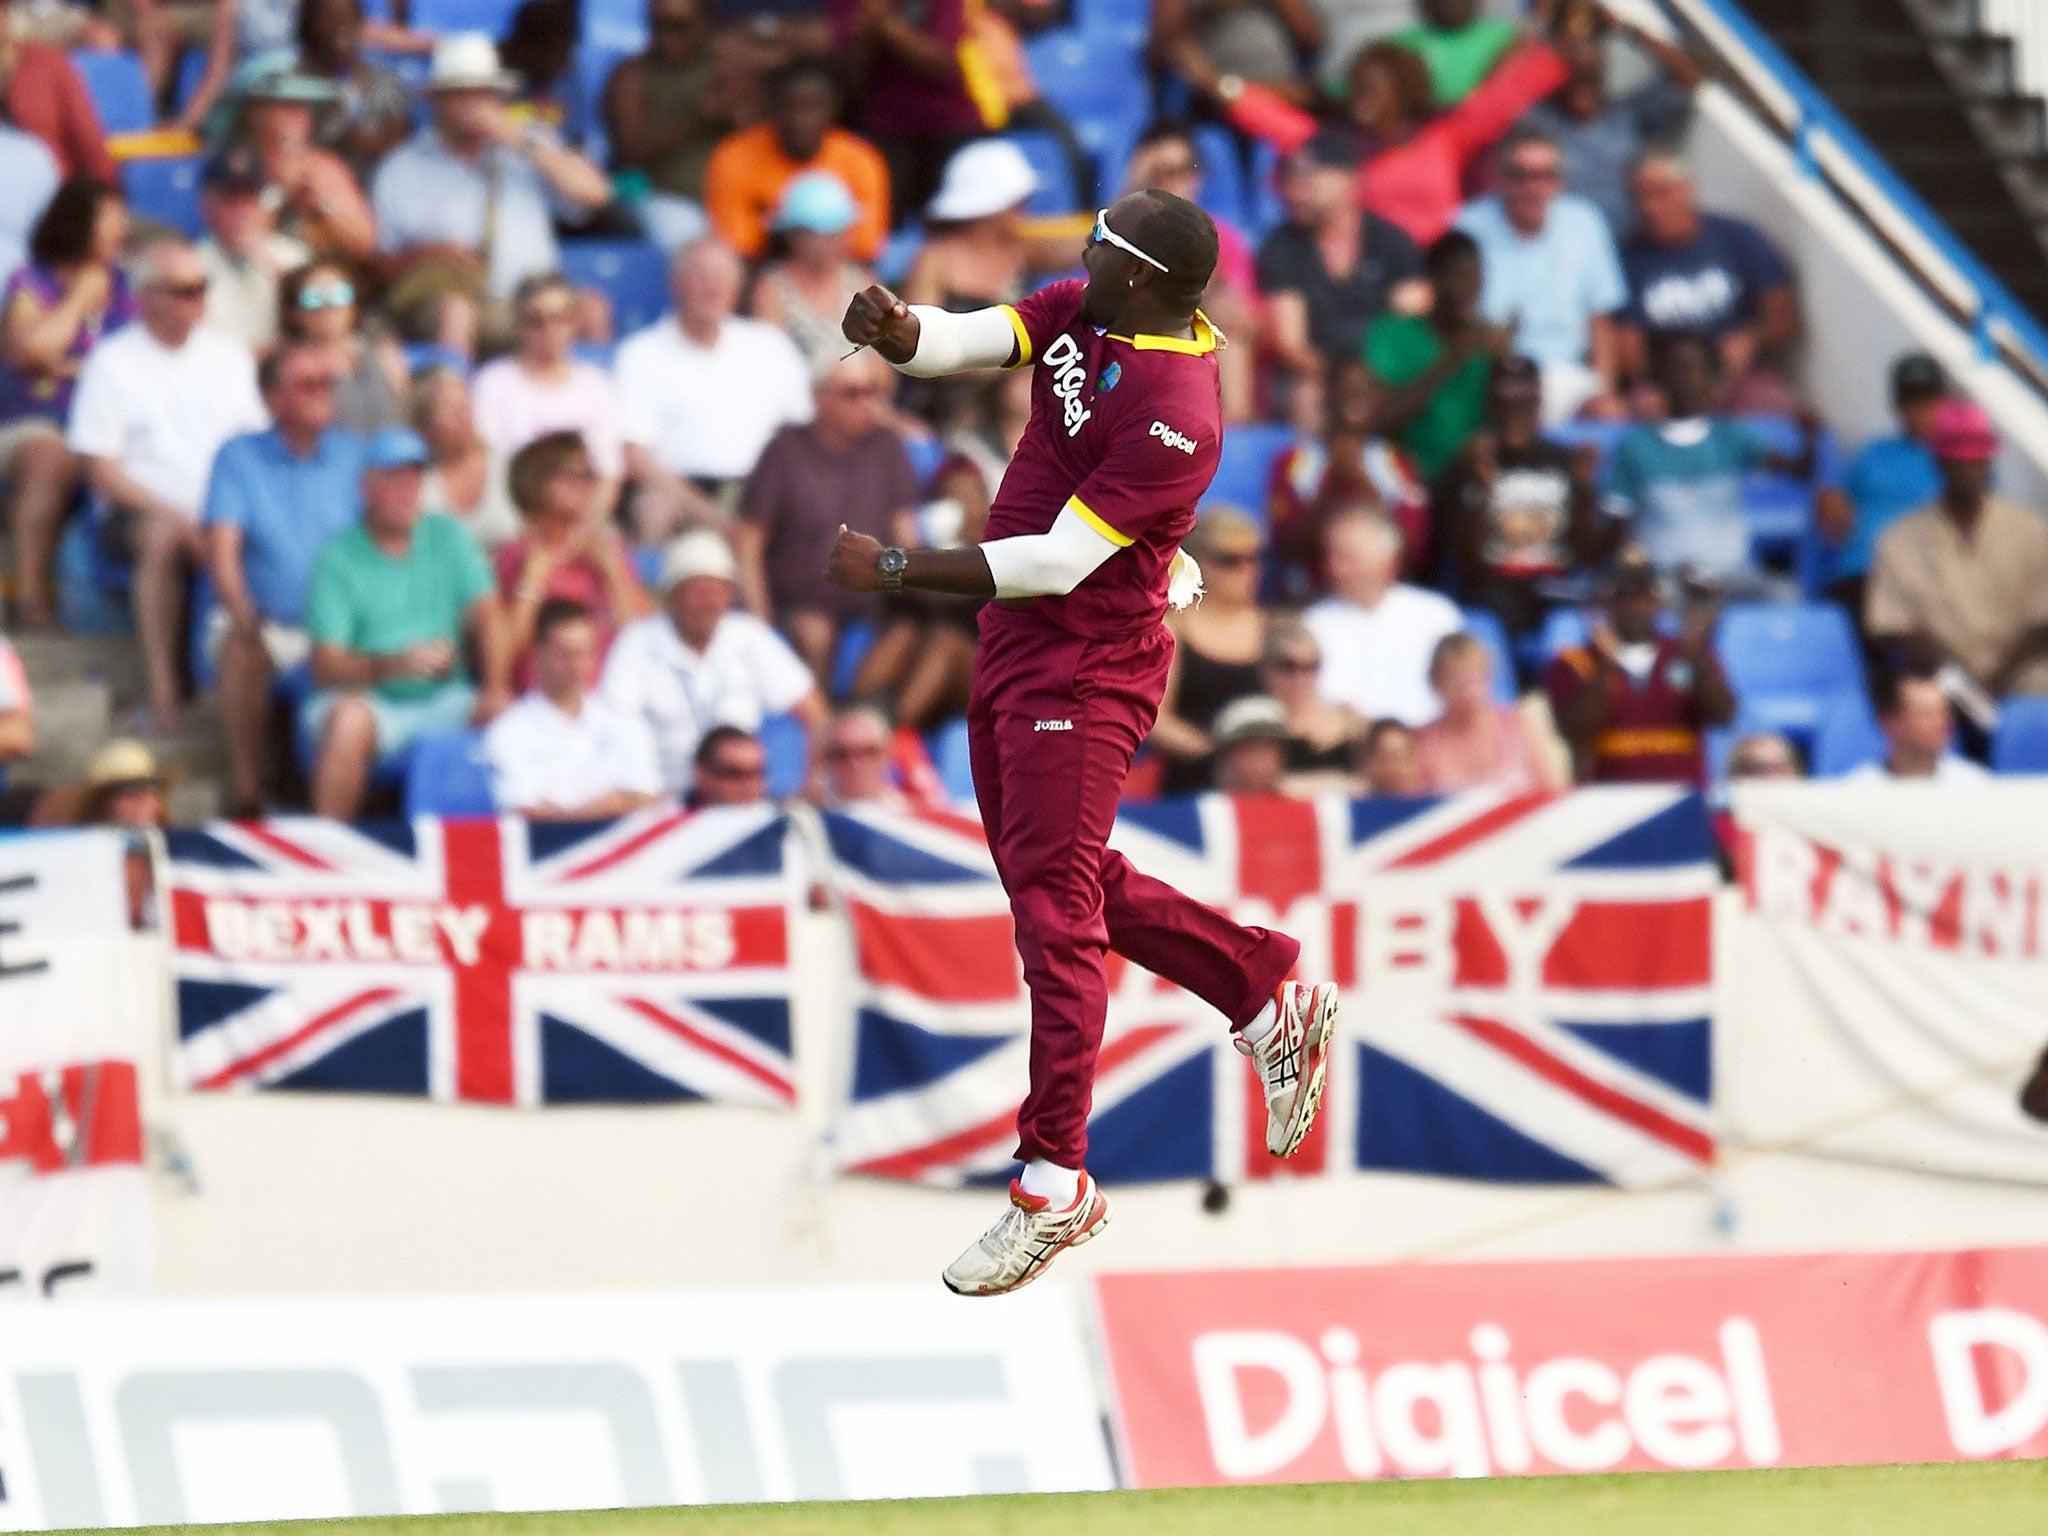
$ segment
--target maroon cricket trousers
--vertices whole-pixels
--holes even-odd
[[[1163,626],[1137,637],[1093,640],[1011,613],[985,614],[968,721],[976,798],[997,869],[1008,896],[1031,1005],[1030,1087],[1019,1114],[1019,1157],[1083,1168],[1096,1061],[1105,1026],[1109,950],[1197,995],[1239,1028],[1253,1020],[1295,964],[1300,945],[1285,934],[1239,924],[1152,877],[1106,846],[1132,756],[1151,729],[1163,693],[1174,641]]]

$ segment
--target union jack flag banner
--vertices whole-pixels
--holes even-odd
[[[499,1104],[715,1099],[784,1107],[794,1101],[789,998],[787,818],[771,809],[652,811],[606,824],[557,824],[471,818],[349,825],[306,818],[223,824],[169,835],[169,898],[183,1083],[197,1089],[289,1088],[370,1091]]]
[[[1697,1170],[1714,1158],[1709,1118],[1713,840],[1702,800],[1682,790],[1647,785],[1506,798],[1484,792],[1442,801],[1233,799],[1217,796],[1125,806],[1112,841],[1140,867],[1245,921],[1280,927],[1302,941],[1301,975],[1336,978],[1346,995],[1323,1113],[1303,1148],[1283,1166],[1263,1150],[1264,1108],[1249,1064],[1231,1048],[1221,1017],[1187,994],[1112,956],[1110,1010],[1091,1120],[1090,1171],[1104,1180],[1251,1179],[1358,1167],[1509,1181],[1649,1184]],[[824,817],[834,879],[853,924],[860,973],[833,1156],[843,1171],[951,1185],[1005,1179],[1013,1169],[1014,1113],[1026,1086],[1028,1011],[1003,894],[976,821],[944,814],[858,813]]]

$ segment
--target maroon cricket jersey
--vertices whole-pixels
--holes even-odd
[[[1589,775],[1593,782],[1700,782],[1704,779],[1703,725],[1694,666],[1677,640],[1665,638],[1658,640],[1655,661],[1641,683],[1612,668],[1607,676],[1610,700],[1606,726],[1591,744]],[[1550,665],[1543,682],[1556,710],[1562,715],[1584,687],[1591,686],[1599,673],[1592,652],[1584,646],[1561,652]]]
[[[1067,505],[1120,549],[1069,594],[987,604],[983,623],[1002,625],[1024,619],[1088,637],[1130,637],[1159,627],[1165,615],[1171,562],[1196,520],[1196,505],[1216,472],[1222,432],[1216,332],[1203,315],[1195,315],[1195,339],[1109,335],[1082,317],[1082,280],[1052,284],[1007,310],[1018,336],[1020,362],[1035,369],[1031,418],[989,511],[983,541],[1045,533]]]

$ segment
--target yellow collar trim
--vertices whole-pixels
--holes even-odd
[[[1225,346],[1226,338],[1199,308],[1193,318],[1193,340],[1152,334],[1129,336],[1111,334],[1109,339],[1123,342],[1139,350],[1157,350],[1192,355],[1204,355]]]

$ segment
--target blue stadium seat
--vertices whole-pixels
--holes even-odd
[[[932,478],[948,456],[948,450],[942,440],[935,436],[905,439],[904,445],[920,490],[927,488]]]
[[[1549,429],[1546,435],[1550,440],[1568,449],[1592,447],[1603,464],[1623,434],[1629,429],[1630,423],[1607,421],[1572,421]]]
[[[1277,188],[1278,152],[1270,145],[1260,141],[1253,148],[1251,172],[1245,190],[1247,223],[1243,231],[1255,245],[1267,234],[1285,220],[1286,213]]]
[[[645,47],[648,39],[646,0],[581,0],[580,11],[581,44],[586,48],[598,48],[620,53],[636,53]]]
[[[1804,538],[1813,524],[1812,509],[1816,488],[1840,479],[1840,448],[1832,433],[1823,432],[1817,442],[1813,474],[1807,480],[1765,470],[1750,471],[1743,476],[1743,500],[1753,546],[1758,554],[1768,558],[1790,554],[1797,559]],[[1794,457],[1803,450],[1804,432],[1793,420],[1776,416],[1744,416],[1739,422],[1760,438],[1771,452]]]
[[[1465,608],[1463,614],[1466,630],[1484,645],[1492,660],[1495,698],[1502,703],[1512,703],[1518,695],[1517,674],[1513,654],[1504,625],[1496,614],[1484,608]]]
[[[1552,609],[1546,616],[1538,636],[1536,651],[1540,663],[1545,665],[1565,651],[1584,645],[1589,635],[1589,625],[1586,611],[1579,606],[1567,605]]]
[[[803,786],[808,760],[809,746],[807,729],[793,715],[779,714],[765,717],[758,734],[765,753],[769,796],[777,799],[796,794]]]
[[[2014,696],[2003,701],[1991,746],[1991,766],[1999,773],[2026,774],[2048,773],[2048,697]]]
[[[975,795],[971,769],[968,728],[964,717],[947,721],[930,734],[928,741],[931,758],[950,799],[959,803],[973,803]]]
[[[846,623],[840,632],[834,656],[831,678],[831,691],[834,699],[850,698],[860,668],[877,637],[878,631],[874,624],[866,620],[855,619]]]
[[[623,338],[658,321],[669,309],[666,262],[659,248],[644,240],[595,239],[564,241],[560,247],[562,269],[573,282],[605,292],[614,309],[616,334]]]
[[[1024,156],[1038,178],[1040,186],[1027,203],[1027,212],[1036,216],[1051,216],[1072,213],[1080,207],[1079,194],[1073,183],[1072,170],[1060,141],[1049,133],[1038,130],[1014,130],[1005,135]]]
[[[468,816],[491,815],[496,809],[482,752],[482,735],[478,732],[453,732],[423,736],[414,746],[404,772],[404,806],[408,816]]]
[[[1889,749],[1868,699],[1859,695],[1841,698],[1824,710],[1814,730],[1809,753],[1809,772],[1815,778],[1838,778],[1868,763],[1883,761]]]
[[[105,130],[112,135],[151,129],[157,118],[150,88],[139,58],[133,52],[81,49],[70,52],[71,61],[78,70],[95,105]]]
[[[122,175],[131,210],[137,217],[152,219],[196,238],[203,233],[204,225],[200,207],[199,180],[202,167],[201,157],[195,155],[168,158],[130,160],[122,165]]]
[[[484,32],[496,40],[504,35],[521,0],[412,0],[409,10],[410,24],[416,30],[439,34],[470,32]]]
[[[89,513],[70,517],[60,537],[55,564],[56,605],[59,620],[65,633],[91,635],[124,635],[133,633],[133,615],[125,577],[116,585],[109,585],[109,563],[101,551],[95,518]]]
[[[173,97],[177,109],[182,112],[189,104],[196,93],[205,74],[207,60],[204,51],[199,49],[187,49],[180,57]]]
[[[920,222],[890,234],[876,260],[875,269],[878,278],[886,284],[900,284],[908,274],[924,240],[924,229]]]
[[[1137,49],[1126,49],[1116,34],[1091,34],[1075,29],[1058,29],[1030,38],[1025,45],[1030,69],[1043,97],[1058,107],[1080,129],[1083,120],[1113,117],[1141,124],[1151,111],[1142,84]]]
[[[1745,712],[1768,718],[1772,728],[1811,733],[1830,704],[1846,696],[1860,697],[1865,689],[1863,666],[1855,635],[1846,615],[1836,604],[1743,604],[1731,606],[1722,618],[1716,644],[1730,683]]]
[[[613,71],[632,50],[586,42],[577,49],[573,66],[578,86],[570,118],[566,125],[569,138],[600,166],[610,165],[610,151],[603,113],[604,92]]]
[[[1237,140],[1229,130],[1218,124],[1202,122],[1192,129],[1193,142],[1202,167],[1202,178],[1196,201],[1213,217],[1237,225],[1241,230],[1251,222],[1242,161]]]
[[[1204,505],[1226,504],[1242,510],[1263,525],[1267,521],[1269,480],[1275,460],[1295,444],[1293,428],[1277,423],[1239,424],[1225,431],[1216,475],[1203,501]]]

